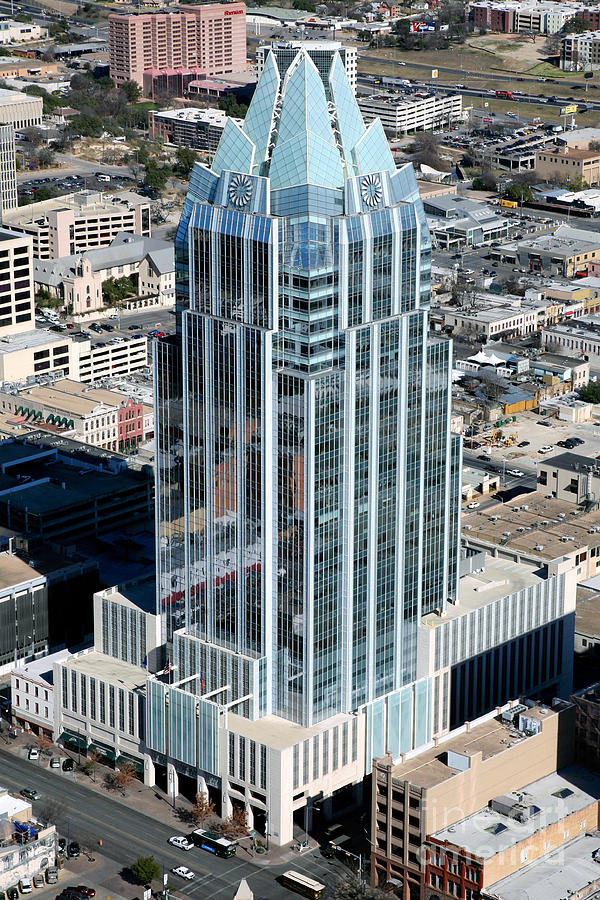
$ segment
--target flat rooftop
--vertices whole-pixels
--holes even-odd
[[[458,618],[474,610],[488,605],[508,595],[533,586],[546,580],[545,572],[540,570],[538,566],[531,564],[492,557],[487,555],[484,572],[465,575],[459,580],[459,595],[457,604],[447,603],[445,614],[429,613],[422,617],[422,622],[431,627],[436,627],[451,619]]]
[[[33,579],[43,577],[37,571],[18,557],[7,552],[0,553],[0,591],[3,591],[16,585],[25,583]]]
[[[589,635],[590,637],[600,635],[600,592],[597,590],[591,590],[578,586],[575,622],[575,632],[581,634]]]
[[[600,797],[600,775],[572,765],[558,773],[554,773],[531,783],[519,790],[506,795],[503,799],[512,800],[522,808],[527,807],[534,810],[523,822],[487,807],[468,817],[432,834],[433,838],[456,846],[483,859],[489,859],[532,836],[542,827],[547,827],[597,802]],[[600,846],[600,838],[596,838],[596,844]],[[600,878],[600,866],[596,875]]]
[[[40,98],[22,93],[21,91],[15,90],[0,89],[0,106],[3,106],[15,103],[33,102],[37,103]]]
[[[103,401],[84,393],[81,389],[77,392],[62,389],[59,382],[58,390],[55,386],[38,386],[28,387],[14,395],[23,403],[43,405],[54,408],[62,412],[80,416],[90,415],[96,412],[100,412],[99,406],[106,407],[106,400]],[[115,394],[109,407],[113,410],[118,406],[118,399]]]
[[[149,200],[132,191],[122,191],[111,194],[83,190],[31,204],[8,211],[3,214],[3,222],[5,226],[33,224],[51,212],[59,210],[74,210],[76,217],[105,212],[123,212],[127,206],[140,206],[149,204]]]
[[[125,689],[134,690],[146,687],[146,670],[132,665],[104,654],[95,650],[90,650],[74,655],[66,661],[66,667],[103,680],[122,685]]]
[[[234,713],[229,713],[228,720],[230,730],[276,749],[285,749],[339,724],[350,721],[352,717],[347,715],[341,714],[326,720],[326,722],[310,727],[305,727],[279,717],[275,715],[268,715],[256,721],[251,721]]]
[[[468,732],[461,729],[459,734],[450,734],[447,739],[440,741],[438,745],[416,755],[392,767],[392,776],[399,781],[407,781],[416,786],[426,788],[440,784],[455,776],[458,770],[449,766],[446,761],[448,751],[453,751],[459,754],[473,756],[480,754],[483,761],[502,753],[510,753],[510,733],[514,731],[514,724],[506,723],[495,717],[472,728]],[[527,710],[527,716],[541,720],[550,718],[558,714],[549,708],[534,707]],[[521,743],[529,737],[523,737]],[[380,762],[386,762],[384,757]]]
[[[25,811],[31,807],[31,803],[21,798],[16,797],[9,793],[7,789],[0,785],[0,821],[6,819],[10,819],[16,815]]]
[[[68,335],[60,334],[44,329],[36,329],[32,330],[10,335],[5,338],[0,339],[0,354],[4,354],[36,347],[35,348],[58,343],[62,343],[69,347],[71,340]]]
[[[17,676],[39,680],[51,685],[53,684],[53,664],[56,662],[61,662],[73,656],[69,649],[64,649],[35,660],[27,664],[16,667],[13,671]]]
[[[596,509],[586,513],[578,506],[546,495],[547,488],[529,493],[524,493],[505,503],[499,502],[495,505],[473,512],[463,526],[463,535],[465,540],[488,545],[498,545],[532,554],[535,558],[546,561],[558,558],[581,548],[600,546],[600,510]]]
[[[600,845],[599,836],[585,834],[579,837],[517,872],[489,886],[484,890],[491,893],[500,900],[562,900],[600,881],[600,867],[594,856]],[[591,900],[598,896],[594,890],[593,897],[585,891],[584,895]]]

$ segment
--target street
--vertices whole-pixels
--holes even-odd
[[[176,832],[155,819],[137,811],[124,799],[112,799],[75,782],[70,775],[59,770],[50,770],[0,749],[0,784],[17,794],[25,786],[36,788],[42,795],[42,800],[33,803],[34,813],[50,802],[67,808],[64,822],[58,823],[59,832],[70,840],[77,840],[85,848],[98,851],[98,841],[102,839],[102,854],[126,867],[140,856],[153,856],[166,871],[178,865],[186,865],[196,873],[195,881],[189,883],[183,882],[175,876],[170,877],[171,883],[176,883],[177,892],[197,900],[212,899],[231,900],[242,877],[247,880],[257,900],[289,900],[291,894],[274,879],[290,867],[331,886],[347,870],[338,862],[326,861],[318,851],[299,856],[291,863],[276,866],[258,865],[252,862],[245,849],[240,848],[238,855],[230,859],[221,859],[198,849],[188,852],[176,849],[167,843],[169,837]],[[136,782],[129,792],[153,790]],[[186,833],[192,826],[182,824],[180,833]]]

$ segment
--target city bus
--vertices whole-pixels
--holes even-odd
[[[202,829],[196,829],[189,835],[189,839],[197,846],[220,857],[227,858],[235,855],[238,846],[237,842],[228,840],[228,839]]]
[[[323,895],[325,889],[324,885],[302,874],[292,870],[288,870],[280,878],[281,883],[290,890],[313,900],[319,900]]]

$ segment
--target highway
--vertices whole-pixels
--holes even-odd
[[[574,104],[581,106],[585,106],[587,110],[600,110],[600,100],[592,100],[587,97],[575,99],[571,97],[556,97],[552,100],[546,95],[536,94],[531,91],[512,90],[515,103],[541,104],[560,108]],[[429,80],[417,81],[411,80],[411,87],[432,90],[439,93],[452,94],[459,93],[463,95],[485,99],[503,99],[496,98],[495,91],[486,89],[465,86],[458,88],[453,85],[440,83],[436,80]],[[379,91],[389,89],[389,85],[374,85],[372,80],[362,75],[357,79],[361,87],[368,88],[372,93],[375,87]],[[402,79],[401,69],[398,74],[390,77]],[[503,83],[506,87],[506,77]]]
[[[172,847],[167,842],[174,831],[160,822],[137,811],[124,801],[115,800],[75,782],[68,774],[45,768],[17,757],[0,748],[0,778],[2,785],[17,793],[25,786],[33,787],[42,794],[42,800],[33,804],[34,813],[50,801],[67,807],[66,819],[59,829],[63,835],[94,851],[98,848],[98,841],[102,839],[102,854],[124,866],[130,865],[137,857],[153,855],[166,870],[178,865],[186,865],[196,873],[196,879],[189,884],[172,875],[171,883],[176,884],[178,894],[197,900],[211,899],[230,900],[242,877],[247,880],[257,900],[290,900],[290,893],[274,879],[286,869],[293,868],[330,885],[347,871],[340,863],[325,860],[318,851],[300,856],[291,865],[267,866],[255,865],[243,850],[232,859],[220,859],[198,849],[187,852]]]
[[[455,75],[461,78],[479,78],[487,80],[499,80],[505,87],[507,80],[511,79],[520,82],[536,83],[540,81],[539,76],[527,76],[511,72],[497,73],[490,71],[480,72],[468,71],[460,67],[441,66],[437,66],[439,73]],[[398,77],[401,77],[401,70],[404,65],[425,70],[430,72],[433,66],[429,63],[421,63],[413,60],[412,55],[403,60],[387,56],[377,56],[369,54],[359,53],[358,58],[359,79],[370,62],[384,63],[398,67]],[[581,81],[568,81],[560,77],[560,84],[576,89],[584,87]],[[460,57],[460,49],[456,53]],[[545,81],[554,81],[549,78]]]

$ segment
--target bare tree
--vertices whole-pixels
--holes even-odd
[[[38,811],[39,818],[45,821],[59,826],[65,822],[67,811],[67,804],[59,800],[47,799],[41,806]]]
[[[235,838],[244,836],[248,834],[247,812],[242,807],[236,806],[233,810],[232,815],[223,821],[221,825],[221,832],[225,837]]]
[[[95,783],[95,777],[96,769],[98,765],[102,760],[102,756],[96,750],[91,750],[88,755],[87,760],[84,766],[84,770],[92,779]]]
[[[115,783],[121,790],[124,795],[129,787],[135,782],[137,775],[136,768],[131,763],[123,762],[120,766],[118,771],[115,774]]]
[[[196,793],[195,801],[191,810],[191,815],[194,821],[197,825],[201,826],[208,820],[214,816],[215,810],[215,806],[206,792]]]

